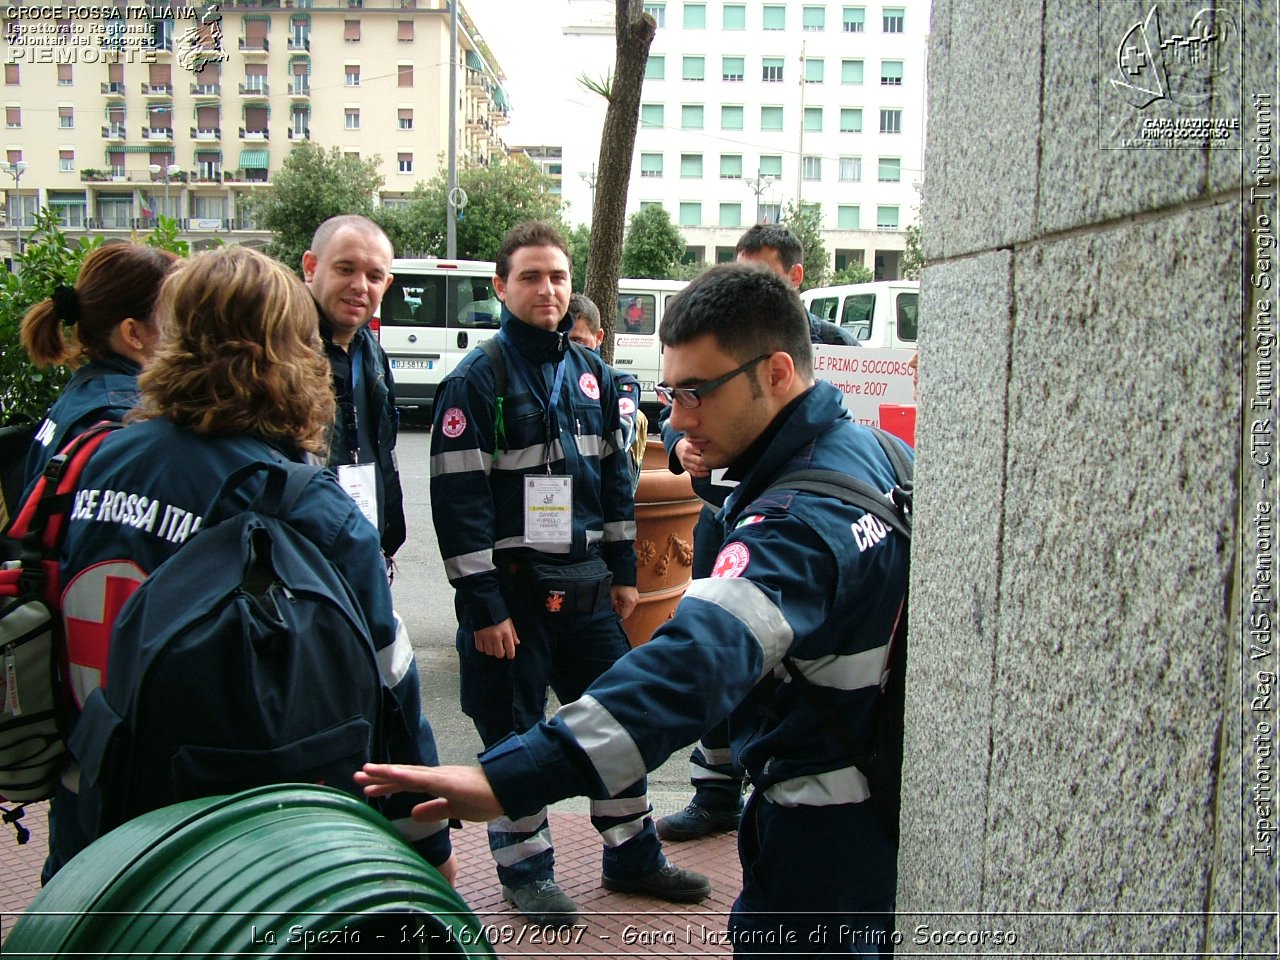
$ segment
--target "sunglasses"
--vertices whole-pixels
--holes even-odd
[[[749,370],[773,354],[766,353],[747,362],[722,376],[695,387],[671,387],[662,383],[656,384],[654,388],[658,400],[664,405],[670,405],[674,402],[685,408],[698,408],[706,396],[737,376]]]

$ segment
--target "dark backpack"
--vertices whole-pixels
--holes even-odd
[[[905,594],[890,644],[887,679],[874,707],[870,735],[865,742],[858,742],[819,688],[805,678],[789,655],[781,661],[800,693],[813,705],[839,740],[852,752],[855,764],[868,780],[871,801],[896,847],[899,835],[906,670],[908,649],[908,599]],[[813,470],[796,471],[775,481],[767,489],[798,490],[836,498],[878,518],[885,525],[911,540],[914,487],[913,462],[904,452],[902,441],[877,428],[870,428],[895,469],[896,486],[887,496],[862,480],[835,471]]]
[[[0,569],[0,726],[0,798],[18,804],[12,809],[0,808],[2,820],[14,826],[19,844],[25,843],[30,833],[19,822],[25,813],[23,804],[51,798],[68,757],[65,737],[71,711],[65,668],[65,637],[60,613],[59,552],[65,534],[66,514],[83,468],[107,434],[121,424],[103,422],[82,433],[49,461],[7,532],[21,557]]]
[[[92,692],[69,744],[81,767],[81,817],[89,836],[96,836],[144,812],[188,799],[232,793],[252,787],[285,782],[324,783],[364,799],[352,776],[366,761],[386,759],[380,720],[388,698],[364,615],[344,577],[318,547],[283,519],[321,467],[258,461],[232,473],[211,505],[199,533],[151,574],[123,606],[112,633],[105,688]],[[264,470],[268,478],[247,510],[228,515],[231,494]]]

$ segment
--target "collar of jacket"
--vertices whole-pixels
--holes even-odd
[[[519,319],[503,304],[501,318],[501,328],[504,334],[526,360],[533,363],[558,363],[567,349],[568,334],[572,328],[572,322],[567,313],[558,324],[554,332],[535,327]]]
[[[782,410],[753,444],[728,467],[726,479],[739,479],[740,483],[728,500],[725,509],[731,512],[740,504],[750,503],[799,451],[838,422],[851,420],[839,389],[822,380]]]
[[[114,352],[109,352],[103,356],[94,358],[74,372],[72,379],[86,379],[96,376],[113,373],[136,377],[140,374],[142,369],[141,365],[132,360]]]

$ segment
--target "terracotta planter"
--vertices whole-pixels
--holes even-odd
[[[647,642],[658,627],[671,617],[690,580],[693,555],[693,532],[702,504],[694,494],[688,474],[674,475],[669,471],[667,457],[660,440],[649,440],[636,496],[636,539],[639,603],[623,624],[632,647]]]

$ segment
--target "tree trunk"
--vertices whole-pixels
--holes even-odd
[[[616,58],[608,105],[602,132],[592,219],[587,272],[586,294],[599,307],[606,336],[601,350],[606,362],[612,362],[617,308],[617,281],[625,228],[626,203],[639,113],[642,86],[650,46],[656,33],[656,21],[642,10],[642,0],[616,0],[615,26]]]

